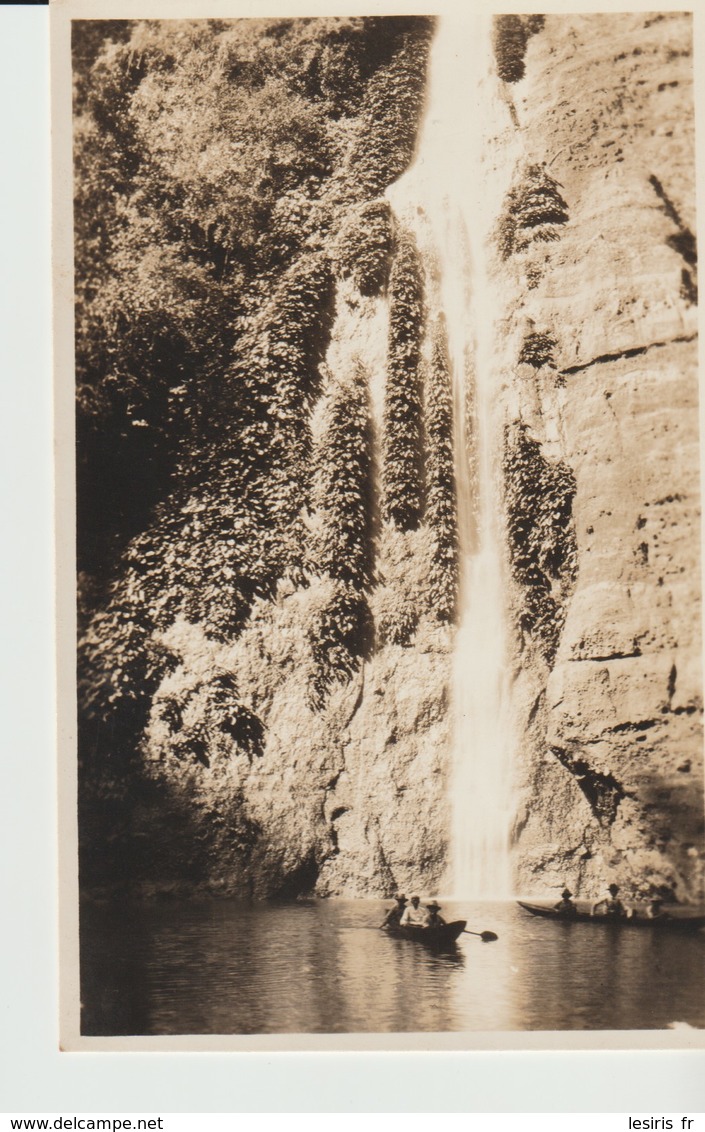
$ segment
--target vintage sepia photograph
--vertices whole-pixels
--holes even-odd
[[[87,1038],[269,1038],[383,1035],[380,1048],[452,1035],[458,1049],[491,1035],[649,1033],[688,1044],[705,1028],[705,776],[703,772],[700,475],[693,18],[691,12],[481,13],[446,4],[441,14],[257,15],[106,18],[60,5],[54,56],[69,80],[65,184],[72,268],[64,265],[62,320],[70,340],[57,380],[57,401],[72,417],[63,435],[64,496],[75,509],[75,547],[64,553],[62,670],[75,692],[63,715],[64,842],[64,923],[75,926],[75,953],[64,970],[74,1047]]]

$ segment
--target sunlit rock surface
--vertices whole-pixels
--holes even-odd
[[[524,136],[526,162],[543,164],[558,183],[570,216],[551,243],[535,243],[504,266],[514,289],[508,324],[519,338],[529,326],[554,338],[552,362],[536,369],[522,364],[510,378],[513,406],[548,459],[564,461],[576,477],[572,516],[577,547],[577,573],[554,663],[547,665],[530,640],[518,660],[517,713],[531,736],[518,761],[521,795],[516,834],[517,888],[528,892],[567,884],[590,895],[614,878],[636,893],[658,889],[685,899],[703,896],[703,809],[697,364],[694,239],[694,178],[691,21],[686,14],[546,17],[545,28],[528,43],[526,78],[515,90],[517,116]],[[519,611],[525,595],[514,595]]]

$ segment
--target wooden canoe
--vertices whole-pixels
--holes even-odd
[[[518,900],[519,907],[535,916],[551,919],[564,923],[589,923],[594,925],[685,931],[696,931],[705,925],[705,913],[700,909],[673,905],[664,909],[665,914],[658,918],[648,918],[644,909],[637,908],[633,916],[615,917],[592,915],[588,904],[578,903],[576,914],[568,915],[556,911],[552,903],[530,903]]]
[[[467,921],[458,920],[444,925],[425,927],[418,925],[408,925],[388,926],[382,929],[388,934],[396,938],[408,939],[436,948],[453,945],[465,928]]]

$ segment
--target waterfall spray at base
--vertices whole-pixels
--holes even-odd
[[[441,18],[431,53],[428,103],[417,156],[411,169],[388,193],[396,214],[415,231],[419,245],[438,269],[435,293],[430,288],[429,309],[444,313],[453,378],[455,467],[458,508],[459,582],[458,623],[453,666],[452,705],[453,716],[451,870],[447,891],[462,899],[508,898],[512,891],[509,843],[512,815],[511,769],[513,746],[509,728],[505,574],[502,547],[499,455],[501,447],[497,369],[494,364],[494,315],[498,307],[486,258],[486,243],[514,163],[516,140],[504,138],[502,171],[487,172],[487,138],[507,133],[508,109],[498,93],[499,81],[491,69],[491,21],[490,17]]]

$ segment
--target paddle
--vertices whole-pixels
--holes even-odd
[[[478,936],[485,942],[489,942],[498,940],[498,936],[494,932],[490,931],[475,932],[464,929],[462,934],[469,934]]]

